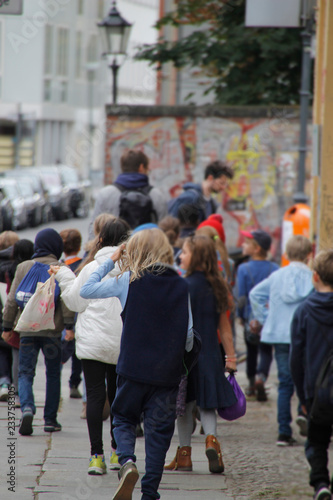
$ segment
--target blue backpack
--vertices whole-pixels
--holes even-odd
[[[16,302],[22,311],[31,297],[35,293],[37,286],[37,282],[45,282],[51,277],[48,273],[49,265],[38,262],[35,262],[34,264],[28,272],[24,277],[18,286],[16,291],[15,298]],[[54,300],[56,305],[57,300],[60,295],[60,289],[58,283],[56,282],[55,292],[55,296]]]

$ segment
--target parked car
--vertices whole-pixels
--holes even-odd
[[[33,168],[27,167],[21,167],[23,168],[18,168],[4,172],[4,176],[14,178],[17,180],[31,185],[33,192],[33,198],[36,205],[36,214],[34,219],[31,225],[36,225],[49,222],[51,219],[51,207],[49,202],[47,198],[48,196],[47,192],[44,188],[42,180],[40,173]]]
[[[54,166],[42,166],[40,167],[34,167],[34,170],[40,174],[44,187],[48,194],[48,200],[51,206],[53,217],[57,220],[62,220],[68,218],[70,215],[70,192],[68,187],[62,185],[61,177],[58,169]]]
[[[77,172],[76,169],[65,165],[58,165],[57,167],[60,173],[62,181],[63,186],[65,186],[69,189],[70,193],[70,208],[72,213],[74,217],[87,217],[89,213],[90,203],[90,198],[89,189],[91,185],[90,180],[81,181]]]
[[[0,191],[4,196],[4,197],[9,199],[13,208],[12,227],[14,230],[26,228],[28,225],[28,216],[26,208],[25,201],[20,192],[17,183],[15,179],[6,178],[5,176],[0,179]]]
[[[2,222],[1,227],[1,231],[7,230],[11,230],[13,229],[13,225],[14,211],[12,204],[9,198],[6,197],[4,193],[0,189],[0,218]]]

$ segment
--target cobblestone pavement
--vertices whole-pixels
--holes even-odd
[[[277,433],[276,412],[276,403],[277,391],[276,378],[274,373],[269,380],[270,389],[268,402],[262,403],[254,401],[248,402],[246,416],[239,420],[231,423],[225,422],[219,424],[219,434],[223,449],[227,490],[234,500],[285,500],[308,499],[312,498],[312,491],[308,484],[308,466],[304,453],[304,445],[305,439],[299,435],[297,426],[293,424],[294,436],[298,443],[294,446],[282,447],[276,446]],[[293,401],[293,417],[297,415],[296,409],[297,403],[295,395]],[[245,377],[240,372],[238,379],[243,381],[245,387]]]
[[[221,443],[225,467],[224,475],[213,475],[209,473],[204,450],[204,436],[199,434],[200,426],[199,422],[192,439],[193,472],[185,473],[171,472],[163,475],[160,489],[161,499],[203,500],[311,500],[312,491],[308,484],[308,467],[304,454],[304,438],[299,435],[297,426],[293,423],[293,429],[297,444],[291,447],[276,447],[277,432],[276,411],[277,387],[276,368],[274,362],[268,382],[269,394],[268,402],[248,401],[246,415],[235,422],[218,421],[218,437]],[[32,437],[21,437],[15,432],[16,474],[16,493],[9,492],[5,474],[9,472],[8,438],[8,419],[6,403],[0,403],[0,443],[1,447],[0,462],[0,499],[35,500],[84,500],[110,498],[118,483],[117,474],[108,473],[105,477],[94,479],[87,475],[89,447],[86,423],[79,418],[82,403],[78,400],[70,400],[67,382],[70,368],[69,363],[64,366],[62,381],[62,401],[58,419],[63,425],[63,432],[52,435],[43,432],[43,421],[42,417],[45,383],[43,360],[39,359],[35,384],[35,393],[37,401],[37,414],[34,421],[34,433]],[[142,476],[144,469],[144,439],[138,439],[137,447],[138,466]],[[245,364],[239,366],[237,379],[242,387],[246,387]],[[175,434],[167,458],[167,463],[173,458],[178,444],[178,438]],[[109,426],[107,421],[104,425],[105,452],[109,453]],[[139,482],[133,496],[133,500],[141,498]],[[293,416],[296,416],[297,398],[293,397]],[[16,420],[17,426],[21,412],[17,409]]]

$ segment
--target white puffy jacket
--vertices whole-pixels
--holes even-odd
[[[112,364],[117,364],[120,348],[120,344],[122,329],[122,320],[120,315],[122,311],[122,307],[118,298],[114,297],[102,299],[83,299],[80,295],[80,288],[94,271],[113,254],[117,247],[104,247],[97,252],[94,260],[83,268],[77,277],[70,269],[64,266],[56,273],[56,278],[59,283],[61,290],[61,298],[69,309],[79,313],[75,328],[76,350],[76,354],[79,359],[90,359]],[[110,277],[114,277],[120,273],[119,267],[117,265],[108,275],[103,278],[103,281]]]

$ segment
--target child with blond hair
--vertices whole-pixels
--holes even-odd
[[[331,439],[333,422],[332,417],[332,396],[327,397],[328,391],[332,395],[333,386],[328,382],[326,392],[319,383],[319,387],[324,394],[325,405],[322,400],[319,409],[315,402],[316,387],[319,373],[326,369],[328,373],[326,361],[331,354],[333,347],[333,250],[321,251],[314,259],[312,277],[315,290],[296,310],[291,325],[291,346],[290,365],[292,377],[304,412],[309,415],[308,437],[305,446],[306,457],[310,466],[310,484],[314,490],[314,500],[330,500],[332,487],[328,466],[328,452]]]
[[[304,301],[313,289],[312,280],[312,273],[307,264],[312,255],[312,244],[307,238],[301,235],[296,235],[287,240],[286,251],[290,264],[273,273],[250,291],[250,300],[254,317],[263,325],[261,340],[266,344],[274,347],[274,353],[277,365],[279,382],[277,403],[279,435],[276,444],[280,446],[286,446],[294,444],[291,425],[292,418],[291,411],[291,398],[294,391],[294,387],[289,366],[290,340],[290,327],[294,312],[300,303]],[[296,422],[301,426],[304,416],[300,414]],[[303,425],[303,435],[306,433]]]
[[[142,500],[159,499],[158,488],[162,476],[166,453],[169,447],[174,430],[176,399],[182,371],[182,362],[185,351],[191,350],[193,343],[192,318],[190,310],[187,284],[178,274],[173,265],[173,250],[166,236],[161,230],[156,228],[143,230],[133,234],[125,245],[116,250],[112,256],[93,273],[81,289],[81,297],[88,299],[98,299],[113,296],[119,298],[122,308],[123,330],[119,357],[117,367],[117,391],[112,407],[117,445],[117,453],[121,468],[119,472],[120,484],[112,500],[131,499],[133,490],[139,475],[135,463],[136,459],[135,455],[136,427],[143,412],[146,447],[146,472],[142,480]],[[122,274],[117,278],[103,279],[114,267],[117,260],[121,260]]]

